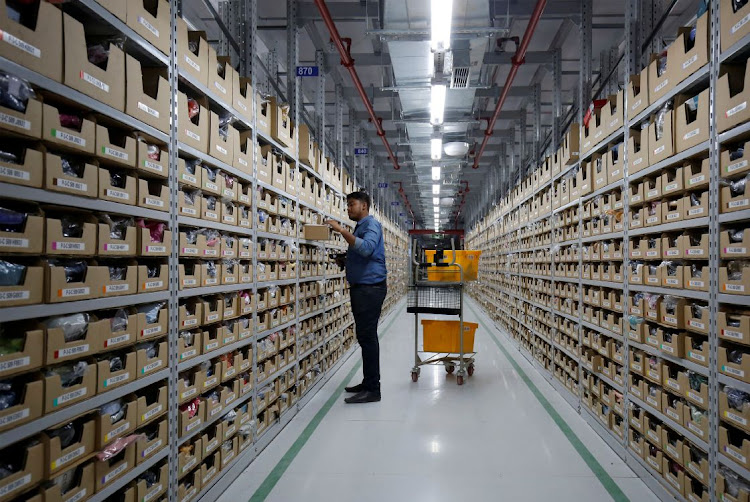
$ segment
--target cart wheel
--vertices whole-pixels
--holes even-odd
[[[468,374],[470,377],[473,376],[475,367],[474,366],[473,364],[470,364],[467,369],[468,373]]]
[[[455,366],[453,365],[446,365],[445,368],[447,373],[449,374],[453,374],[455,370]]]
[[[417,382],[419,377],[419,373],[417,372],[412,372],[411,374],[412,380],[413,382]]]
[[[457,383],[459,386],[464,384],[464,377],[460,375],[458,376],[457,377]]]

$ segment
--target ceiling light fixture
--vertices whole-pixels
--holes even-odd
[[[442,138],[438,137],[430,139],[431,149],[431,156],[432,160],[440,160],[442,155]]]
[[[444,51],[450,48],[450,44],[452,17],[452,0],[431,0],[431,49],[434,51]]]
[[[439,125],[443,123],[446,97],[446,85],[438,84],[431,86],[431,125]]]
[[[432,188],[433,195],[439,195],[440,193],[440,185],[438,184],[434,184],[433,183]]]
[[[432,181],[436,181],[440,180],[442,176],[441,171],[441,167],[439,166],[433,166],[432,169]]]
[[[435,206],[439,206],[440,202],[440,201],[439,197],[434,197],[433,200],[433,205]]]

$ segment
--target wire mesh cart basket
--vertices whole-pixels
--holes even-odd
[[[413,264],[407,298],[407,313],[414,313],[415,364],[411,371],[412,381],[416,382],[419,378],[421,365],[443,365],[449,375],[455,372],[458,385],[463,385],[465,376],[473,376],[475,367],[474,336],[478,324],[463,321],[463,300],[465,268],[455,251],[445,260],[441,251],[426,251],[426,261],[417,260],[415,247],[411,255]],[[420,329],[419,314],[429,314],[447,316],[456,316],[459,320],[431,320],[425,319],[421,320],[422,331],[423,351],[419,349]]]

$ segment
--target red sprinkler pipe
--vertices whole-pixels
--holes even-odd
[[[400,169],[399,163],[390,146],[382,126],[382,119],[377,116],[362,84],[354,65],[354,61],[350,54],[351,39],[342,39],[337,29],[324,0],[314,0],[331,35],[331,39],[334,43],[341,57],[341,63],[349,72],[352,80],[370,116],[370,120],[376,128],[377,134],[381,139],[396,170]]]
[[[521,43],[512,59],[512,66],[507,78],[498,102],[484,135],[484,139],[474,160],[473,169],[477,169],[482,155],[494,130],[495,125],[513,82],[520,66],[525,63],[525,56],[529,44],[546,4],[546,0],[538,0],[532,13]],[[322,0],[316,0],[317,3]]]

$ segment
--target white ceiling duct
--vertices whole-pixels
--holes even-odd
[[[466,155],[469,149],[469,144],[465,142],[450,142],[443,145],[443,149],[445,154],[449,156],[457,157],[461,157]]]

